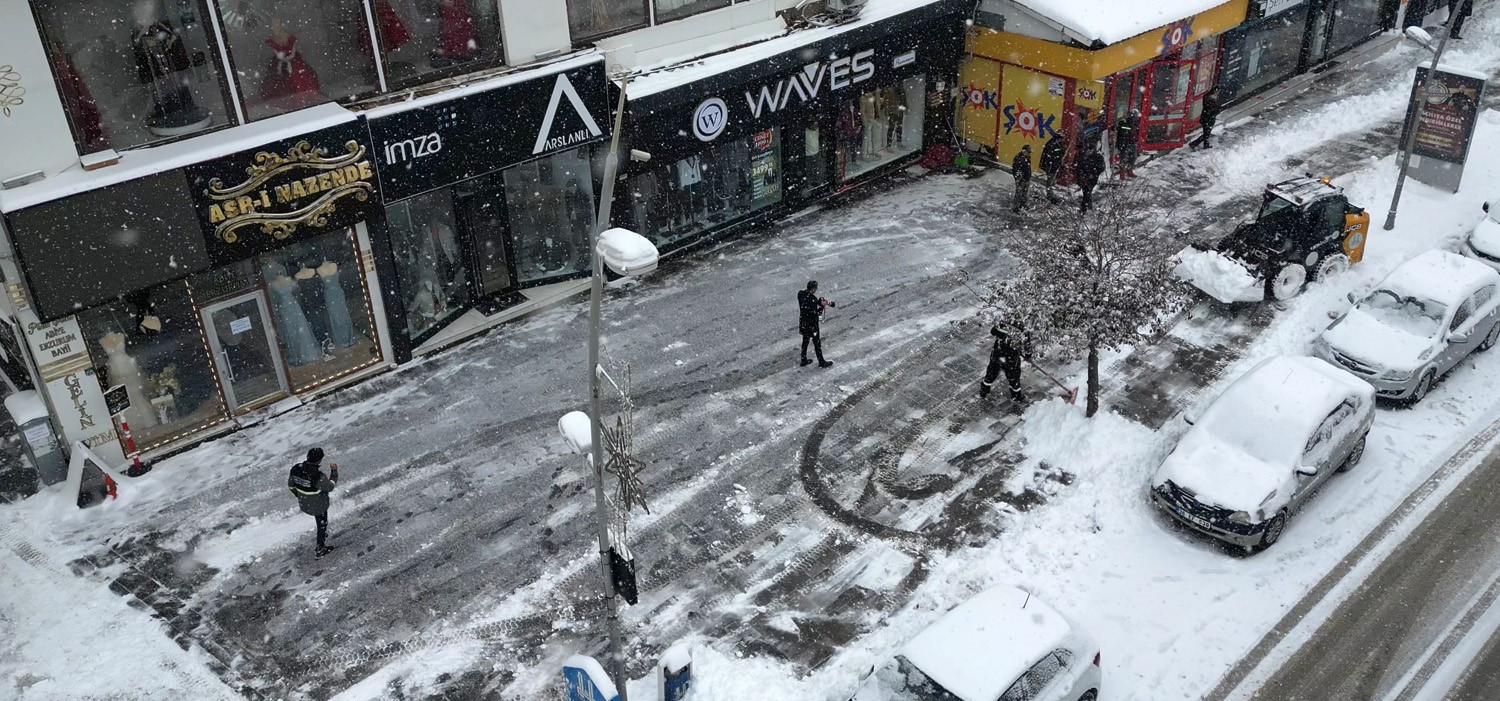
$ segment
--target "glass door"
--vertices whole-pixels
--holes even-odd
[[[1181,147],[1186,143],[1186,124],[1188,120],[1188,108],[1191,95],[1193,68],[1196,62],[1191,60],[1165,60],[1156,62],[1147,67],[1147,100],[1150,110],[1143,110],[1145,117],[1143,149],[1157,150]]]
[[[263,292],[256,291],[203,307],[201,313],[223,390],[229,405],[237,416],[288,396],[287,385],[280,355],[276,350],[274,331],[269,328],[266,300]]]

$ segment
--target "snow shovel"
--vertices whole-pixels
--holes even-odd
[[[1026,361],[1035,369],[1054,383],[1061,391],[1061,396],[1067,400],[1070,405],[1075,403],[1078,391],[1077,387],[1073,388],[1067,387],[1051,374],[1033,362],[1028,358]]]

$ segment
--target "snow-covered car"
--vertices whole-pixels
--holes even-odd
[[[1469,258],[1479,261],[1500,271],[1500,202],[1495,205],[1487,202],[1484,206],[1485,215],[1470,234],[1462,249],[1462,253]]]
[[[1343,370],[1317,358],[1298,356],[1276,356],[1266,359],[1232,383],[1195,421],[1157,471],[1149,489],[1152,502],[1180,523],[1219,540],[1255,552],[1268,548],[1281,537],[1290,513],[1304,504],[1333,473],[1347,471],[1360,461],[1374,416],[1374,392],[1371,386]]]
[[[1399,266],[1370,293],[1328,326],[1314,343],[1314,355],[1349,370],[1375,387],[1379,397],[1419,402],[1442,376],[1475,350],[1493,348],[1500,333],[1500,272],[1474,260],[1446,251],[1430,250]]]
[[[1100,657],[1097,645],[1077,625],[1041,600],[1011,586],[992,587],[954,608],[903,646],[899,653],[865,679],[851,701],[1096,701],[1101,684]]]

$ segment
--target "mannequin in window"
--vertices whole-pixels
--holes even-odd
[[[277,327],[286,351],[287,362],[294,366],[301,366],[317,362],[322,356],[320,348],[297,297],[298,282],[287,275],[280,264],[268,263],[263,270]]]
[[[433,61],[435,65],[455,64],[473,59],[480,51],[479,39],[468,4],[468,0],[439,0],[439,29],[438,46],[434,52]]]
[[[126,353],[126,335],[118,332],[109,332],[99,338],[99,344],[106,356],[106,368],[109,384],[124,386],[131,405],[121,416],[135,431],[154,426],[158,423],[152,406],[146,394],[144,379],[136,359]]]
[[[445,300],[454,288],[464,285],[462,262],[455,232],[440,208],[430,206],[417,212],[419,227],[416,233],[416,247],[419,269],[419,279],[431,283],[431,289]]]
[[[297,37],[286,30],[281,20],[277,18],[271,21],[271,33],[265,42],[274,54],[267,67],[260,92],[260,100],[265,101],[275,101],[294,102],[302,106],[320,101],[321,90],[317,74],[305,61],[297,45]]]
[[[326,304],[329,339],[337,348],[347,348],[353,346],[356,340],[346,295],[340,284],[339,269],[338,263],[326,259],[316,270],[323,286],[323,296]]]
[[[63,48],[61,44],[54,42],[51,54],[55,59],[54,65],[57,75],[59,90],[64,102],[73,118],[86,151],[93,152],[110,148],[109,132],[104,125],[101,111],[84,81],[73,65],[72,58]]]
[[[675,165],[675,180],[680,196],[678,203],[680,219],[685,223],[695,222],[699,217],[699,200],[698,196],[703,178],[700,158],[695,155],[678,161]]]
[[[311,260],[298,263],[298,268],[292,277],[296,280],[296,297],[303,311],[318,347],[321,359],[325,361],[333,359],[331,351],[333,347],[329,328],[324,284],[319,277],[317,267]]]
[[[212,124],[212,114],[195,104],[188,84],[189,72],[193,62],[179,33],[158,15],[158,4],[152,0],[137,0],[134,9],[135,28],[131,39],[139,82],[149,86],[152,109],[146,121],[147,128],[153,134],[163,137],[179,136],[200,130]]]
[[[847,171],[847,160],[863,161],[861,150],[863,139],[864,124],[861,119],[858,100],[848,101],[838,116],[837,131],[842,142],[846,161],[845,167]]]
[[[379,0],[372,5],[377,28],[379,32],[381,51],[388,56],[410,42],[411,36],[405,25],[389,0]],[[356,42],[361,52],[370,52],[369,33],[361,31],[356,34]]]

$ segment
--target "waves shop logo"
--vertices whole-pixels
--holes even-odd
[[[964,106],[968,108],[985,110],[1000,109],[998,92],[984,89],[971,83],[962,89],[963,101]]]
[[[1057,115],[1044,114],[1040,110],[1028,107],[1022,102],[1018,101],[1014,104],[1005,106],[1003,110],[1005,121],[1003,128],[1007,135],[1017,133],[1025,137],[1036,139],[1043,137],[1056,137],[1061,136],[1055,127]]]

